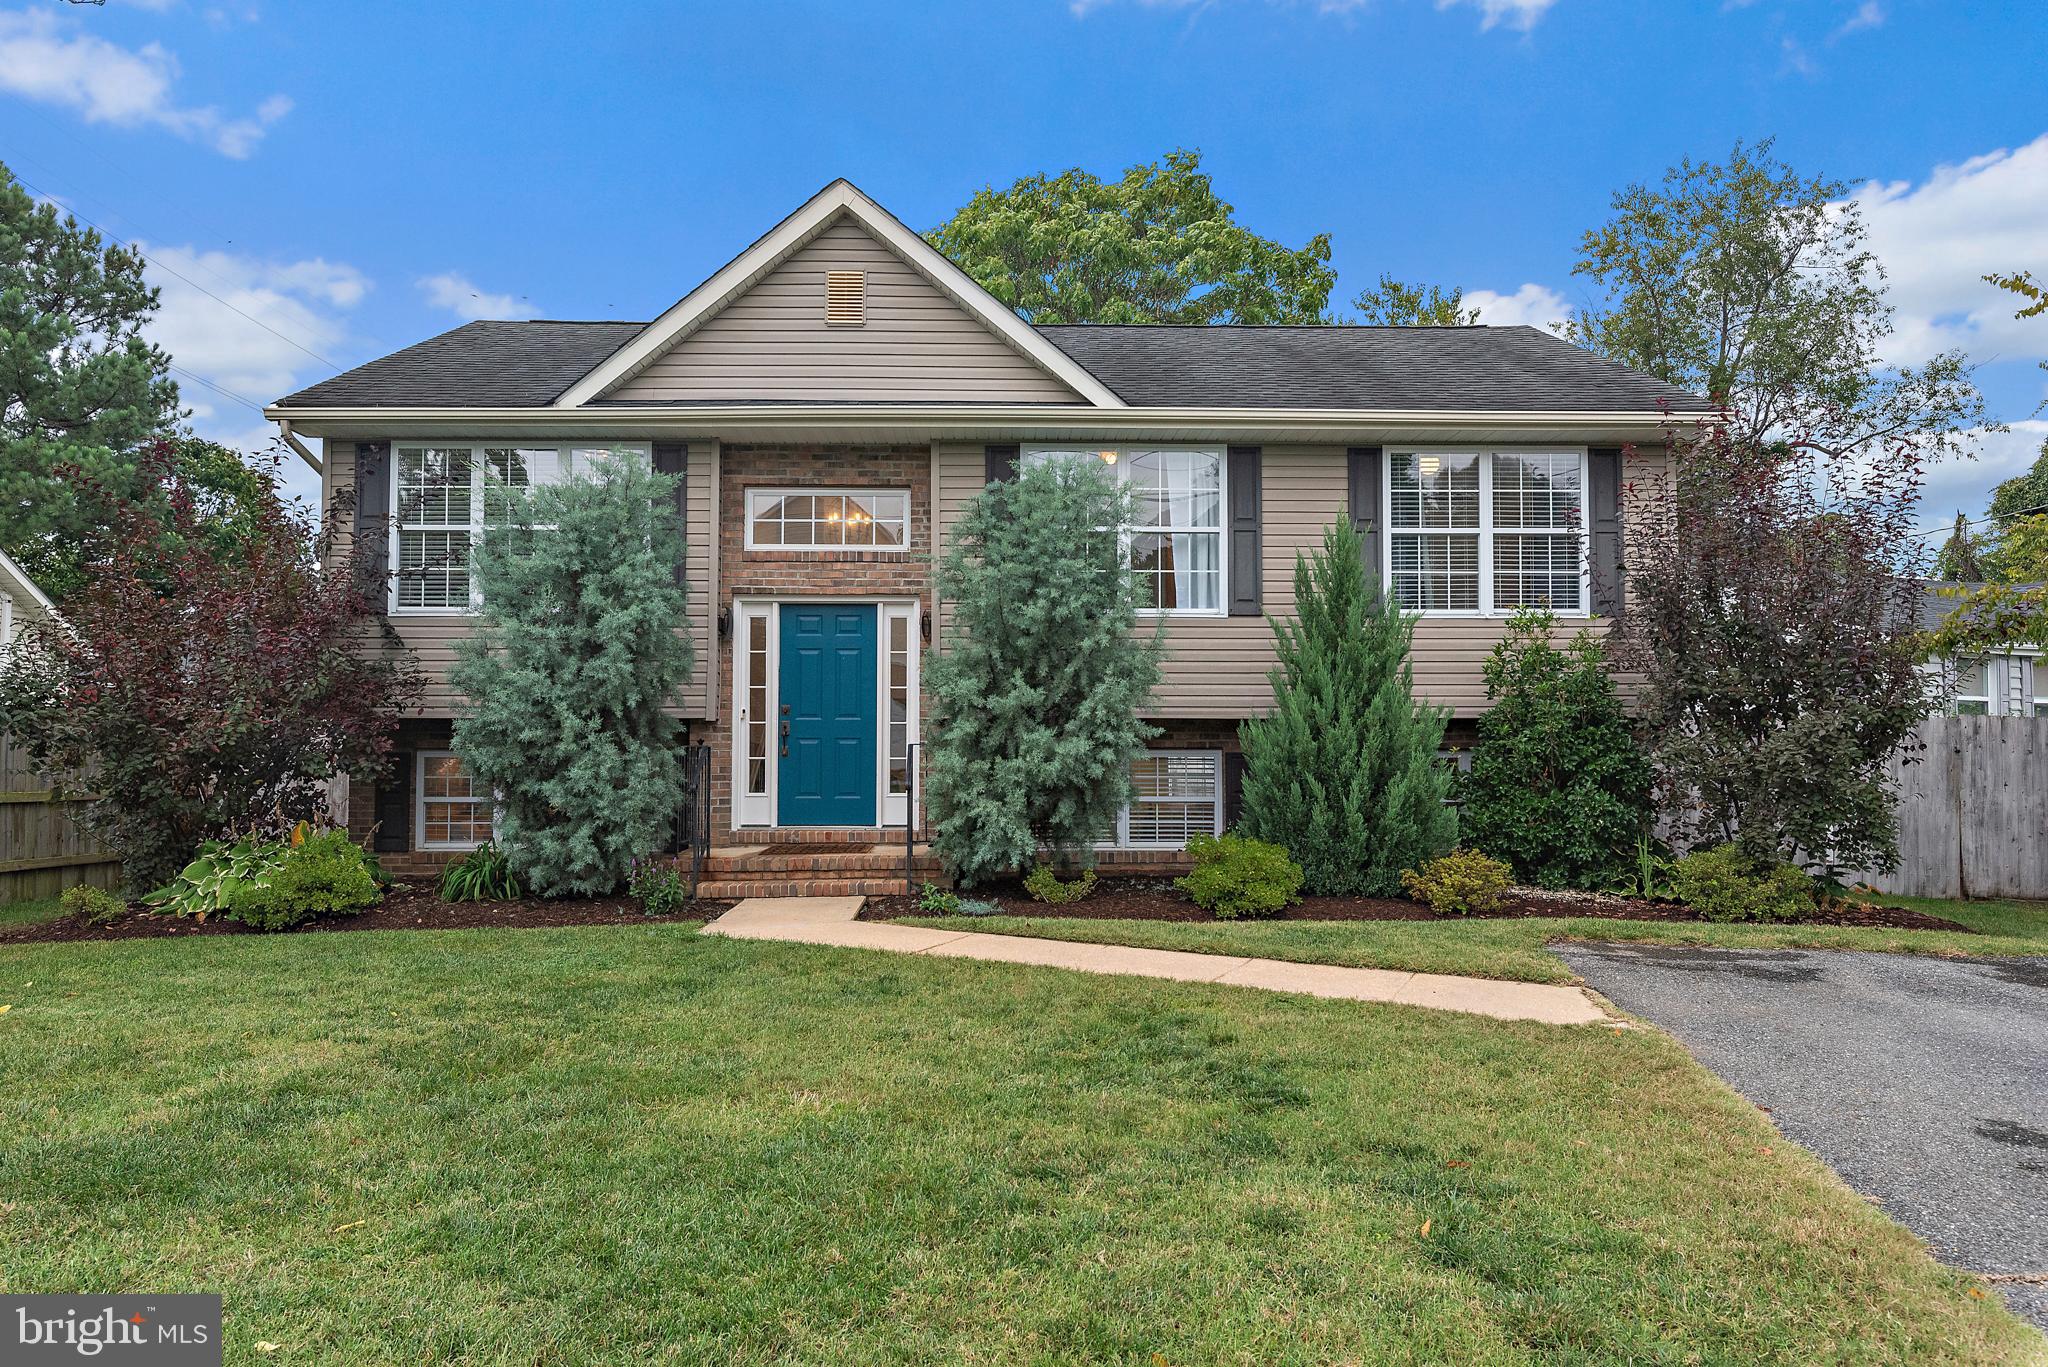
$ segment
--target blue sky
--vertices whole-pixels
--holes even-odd
[[[148,250],[166,301],[160,325],[201,430],[246,445],[263,440],[261,416],[221,391],[258,403],[476,316],[651,318],[832,177],[846,174],[915,228],[931,228],[980,187],[1078,164],[1105,176],[1176,146],[1194,146],[1247,227],[1289,243],[1331,232],[1344,300],[1382,272],[1475,290],[1491,321],[1549,323],[1585,296],[1570,272],[1578,240],[1621,185],[1767,135],[1794,164],[1856,185],[1900,307],[1899,358],[1961,344],[2010,434],[1987,436],[1980,461],[1934,472],[1929,519],[1980,506],[1991,482],[2026,465],[2041,442],[2048,319],[2019,324],[1980,273],[2024,266],[2048,277],[2048,111],[2041,72],[2048,7],[1879,0],[1017,0],[1013,3],[455,4],[0,0],[0,155],[28,184]]]

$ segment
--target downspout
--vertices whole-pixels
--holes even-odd
[[[321,460],[297,436],[292,430],[288,419],[276,419],[282,440],[305,461],[314,473],[324,476],[324,468]]]

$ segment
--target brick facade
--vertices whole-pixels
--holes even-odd
[[[718,599],[713,612],[720,622],[732,622],[732,606],[737,599],[889,598],[918,600],[921,620],[928,620],[933,607],[931,564],[933,547],[931,449],[925,445],[843,447],[801,445],[727,444],[720,447]],[[745,515],[747,490],[757,488],[825,488],[857,491],[908,490],[910,494],[910,543],[906,551],[854,550],[746,550]],[[717,723],[701,730],[712,745],[713,843],[732,843],[733,657],[740,644],[726,635],[721,638],[716,680]]]

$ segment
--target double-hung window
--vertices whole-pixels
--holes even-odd
[[[1955,712],[1960,715],[1989,715],[1999,710],[1995,705],[1994,667],[1991,660],[1978,658],[1959,661],[1955,667],[1953,679],[1953,699]]]
[[[395,612],[469,612],[477,603],[471,572],[471,549],[489,526],[505,517],[506,491],[559,482],[570,468],[587,467],[613,453],[611,449],[470,442],[394,443],[394,582],[390,604]]]
[[[1222,832],[1222,754],[1216,751],[1149,751],[1131,760],[1130,772],[1135,794],[1119,817],[1113,843],[1121,847],[1182,849],[1194,835],[1216,835]]]
[[[1553,452],[1394,450],[1388,455],[1386,577],[1398,605],[1412,611],[1472,614],[1507,613],[1521,607],[1546,607],[1565,615],[1585,613],[1588,594],[1584,516],[1586,477],[1583,451]]]
[[[470,849],[491,839],[494,810],[493,797],[465,771],[459,758],[450,752],[421,752],[417,758],[417,814],[419,847],[427,849]]]
[[[1226,608],[1223,533],[1225,451],[1218,447],[1157,447],[1091,448],[1032,447],[1021,454],[1025,466],[1055,459],[1101,460],[1135,494],[1137,522],[1122,529],[1132,567],[1141,580],[1143,606],[1154,612],[1194,615],[1221,615]]]

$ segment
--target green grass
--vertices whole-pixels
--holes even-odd
[[[1544,946],[1554,940],[1636,941],[1746,948],[1830,948],[1938,955],[2048,955],[2048,903],[2001,901],[1965,902],[1895,898],[1888,900],[1968,925],[1982,934],[1805,926],[1722,925],[1585,918],[1480,919],[1426,922],[1178,922],[1012,917],[916,918],[905,923],[1047,938],[1539,982],[1574,983],[1573,972]]]
[[[0,926],[32,923],[54,919],[61,913],[58,898],[53,898],[16,901],[0,903]]]
[[[2025,1361],[2044,1343],[1831,1176],[1657,1032],[1554,1027],[1216,987],[706,937],[676,926],[567,930],[369,933],[1,947],[0,1282],[15,1291],[135,1288],[224,1293],[229,1362],[1126,1362],[1131,1363]]]

